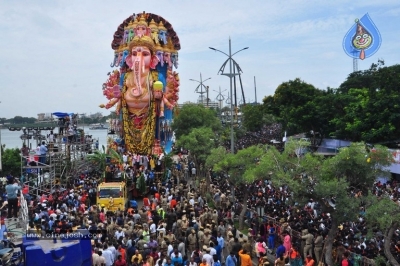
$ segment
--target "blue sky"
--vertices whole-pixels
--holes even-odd
[[[383,40],[380,50],[371,57],[359,62],[359,69],[366,69],[379,59],[384,59],[387,66],[400,63],[400,2],[396,0],[374,1],[332,1],[294,0],[276,1],[198,0],[142,1],[76,1],[58,1],[54,0],[26,1],[2,0],[0,4],[0,117],[35,116],[39,113],[61,112],[94,113],[98,111],[108,114],[97,106],[107,101],[102,94],[101,85],[107,78],[113,56],[111,45],[113,35],[120,23],[133,13],[147,12],[160,15],[170,22],[179,36],[182,48],[179,53],[180,102],[196,101],[199,95],[194,93],[197,84],[188,79],[199,79],[200,71],[204,78],[212,77],[205,84],[210,87],[210,98],[215,99],[219,87],[229,90],[229,78],[216,74],[226,57],[210,50],[209,46],[228,52],[228,38],[232,38],[232,50],[236,51],[244,47],[251,47],[234,57],[243,70],[242,79],[247,101],[254,101],[254,75],[257,80],[257,97],[260,102],[264,96],[272,95],[279,84],[297,77],[321,89],[338,87],[352,70],[352,59],[345,54],[342,48],[342,39],[356,19],[368,12],[380,31]]]

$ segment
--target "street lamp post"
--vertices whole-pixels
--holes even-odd
[[[249,48],[250,47],[247,47],[243,48],[232,54],[231,49],[231,40],[229,37],[229,54],[212,47],[208,47],[212,50],[217,51],[221,53],[226,55],[228,58],[223,64],[218,72],[222,75],[228,76],[230,79],[230,91],[231,99],[233,95],[233,90],[232,86],[233,80],[232,80],[235,75],[239,75],[241,71],[242,72],[240,67],[238,64],[232,57],[236,54],[240,52]],[[234,153],[234,141],[233,120],[233,101],[231,100],[230,104],[231,122],[231,153]],[[229,60],[229,73],[224,73],[225,67]],[[233,73],[232,74],[233,67],[236,67],[238,71]]]
[[[188,80],[193,81],[198,83],[200,84],[196,87],[195,92],[200,94],[201,96],[201,103],[204,107],[203,97],[203,94],[207,92],[207,95],[208,93],[208,86],[206,86],[205,87],[204,82],[211,79],[211,77],[204,80],[202,80],[202,75],[200,72],[200,81],[198,80],[190,79]],[[203,87],[205,90],[205,92],[203,92]],[[208,100],[207,101],[207,107],[208,105]],[[200,88],[200,92],[199,90]],[[208,95],[207,96],[208,99]]]

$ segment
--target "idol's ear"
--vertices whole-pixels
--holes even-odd
[[[132,55],[129,55],[127,56],[125,61],[127,65],[128,65],[131,70],[133,66]]]
[[[155,55],[153,55],[151,59],[150,66],[151,69],[155,69],[157,65],[159,62],[159,58]]]

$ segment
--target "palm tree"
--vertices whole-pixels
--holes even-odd
[[[98,150],[97,149],[94,153],[87,156],[87,160],[97,167],[97,170],[101,172],[104,179],[104,177],[106,166],[108,154],[105,152],[105,148],[103,144],[102,146],[102,151]]]

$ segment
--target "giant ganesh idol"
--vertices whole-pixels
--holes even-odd
[[[119,118],[117,123],[114,127],[127,151],[133,154],[148,155],[159,155],[164,152],[169,152],[171,148],[172,131],[170,127],[173,119],[173,111],[178,99],[179,85],[179,76],[174,70],[178,65],[178,51],[180,47],[179,39],[169,22],[157,15],[143,12],[139,15],[132,15],[121,24],[115,34],[112,44],[114,51],[114,59],[110,66],[118,68],[109,74],[109,78],[103,85],[103,94],[109,99],[108,103],[99,105],[108,109],[114,107],[116,113]]]

